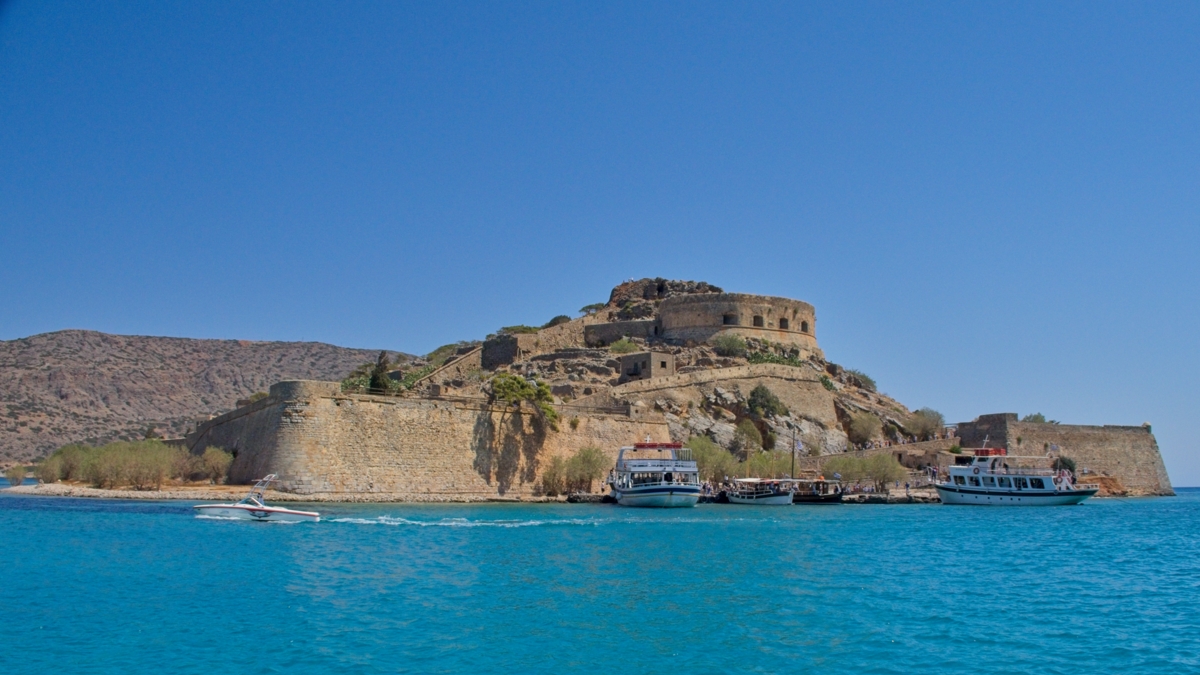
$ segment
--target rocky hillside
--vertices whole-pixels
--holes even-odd
[[[0,465],[37,458],[68,442],[99,443],[119,439],[141,438],[151,425],[164,437],[181,436],[197,419],[232,409],[238,399],[266,389],[274,382],[287,379],[339,380],[361,363],[375,360],[379,351],[344,348],[316,342],[263,342],[110,335],[91,331],[69,330],[0,342]]]

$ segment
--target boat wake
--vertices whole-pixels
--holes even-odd
[[[675,518],[663,519],[641,518],[586,518],[523,520],[510,519],[500,520],[473,520],[465,518],[445,518],[433,521],[414,520],[402,517],[380,516],[376,518],[363,518],[349,517],[328,519],[324,522],[365,525],[466,528],[488,527],[507,528],[538,527],[573,527],[577,526],[592,527],[611,525],[651,525],[697,523],[704,522],[718,524],[749,519],[739,518]]]

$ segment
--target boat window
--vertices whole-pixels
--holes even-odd
[[[996,485],[995,478],[990,476],[986,476],[982,479],[985,486],[993,487]]]
[[[1011,479],[1007,477],[1001,477],[998,479],[1000,487],[1008,488],[1012,487],[1011,483]]]
[[[1044,489],[1045,485],[1042,478],[1030,478],[1029,480],[1031,488],[1038,489]]]
[[[972,476],[970,477],[969,478],[969,484],[972,486],[979,487],[980,483],[979,478]]]
[[[964,485],[965,483],[963,476],[958,475],[954,475],[954,483],[958,485]]]
[[[1019,489],[1025,489],[1029,488],[1027,479],[1023,477],[1015,477],[1014,480],[1015,486]]]

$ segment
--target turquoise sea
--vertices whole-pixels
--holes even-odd
[[[1200,671],[1200,491],[1184,489],[1176,499],[1094,500],[1077,507],[1011,509],[923,505],[772,507],[704,506],[689,510],[637,510],[605,505],[314,505],[324,522],[292,525],[196,519],[188,503],[104,501],[0,496],[0,641],[9,673],[435,673],[439,672],[738,673],[850,672],[859,673],[1179,673]]]

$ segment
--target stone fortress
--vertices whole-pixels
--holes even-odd
[[[907,436],[910,410],[868,386],[853,372],[826,361],[816,339],[814,306],[790,299],[725,292],[706,283],[645,279],[617,285],[606,304],[593,306],[584,316],[533,330],[489,336],[482,344],[467,344],[401,394],[379,395],[344,390],[338,382],[281,382],[271,387],[269,396],[202,424],[185,441],[194,452],[213,445],[235,452],[231,480],[246,483],[267,473],[279,474],[283,488],[319,499],[391,501],[461,501],[541,498],[540,476],[553,457],[566,457],[586,446],[598,447],[614,459],[618,447],[644,439],[682,441],[701,434],[728,448],[734,446],[736,423],[745,413],[747,396],[758,385],[767,386],[789,411],[760,421],[763,434],[785,453],[798,441],[815,456],[801,458],[800,467],[817,468],[823,456],[849,451],[848,424],[855,415],[870,414],[881,420],[880,448],[866,452],[892,452],[909,467],[953,463],[956,438],[893,446],[887,441]],[[1086,427],[1018,422],[1014,415],[988,416],[958,426],[962,447],[972,447],[980,433],[1015,450],[1045,452],[1041,442],[1109,480],[1113,492],[1125,494],[1174,494],[1149,427]],[[558,428],[549,427],[532,407],[499,406],[488,397],[490,378],[501,371],[547,383],[553,392]],[[713,342],[730,333],[743,338],[757,359],[716,353]],[[620,340],[622,354],[611,349]]]

